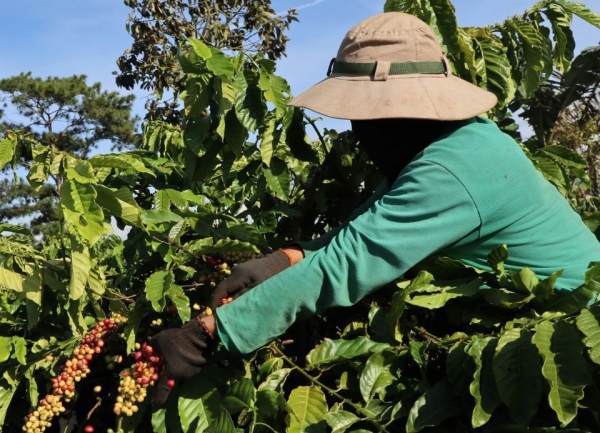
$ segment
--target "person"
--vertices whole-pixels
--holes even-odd
[[[213,295],[213,308],[224,298],[235,297],[235,301],[217,308],[213,316],[200,316],[179,328],[162,331],[153,338],[153,345],[164,357],[165,367],[155,394],[155,404],[164,403],[169,391],[165,380],[189,377],[199,372],[211,345],[219,338],[231,353],[249,353],[282,334],[298,318],[321,312],[331,307],[351,306],[380,287],[397,279],[414,265],[436,253],[488,270],[487,254],[498,245],[507,244],[511,255],[504,265],[510,270],[528,266],[542,279],[563,268],[555,287],[569,291],[581,285],[590,262],[600,260],[600,243],[556,189],[544,179],[514,140],[500,131],[493,122],[480,115],[496,106],[496,96],[453,75],[430,26],[410,15],[392,12],[373,16],[353,27],[347,34],[328,70],[328,77],[291,101],[289,105],[304,107],[327,116],[351,120],[352,130],[375,165],[385,176],[385,180],[366,203],[354,212],[346,223],[320,237],[235,266],[230,276],[218,285]]]

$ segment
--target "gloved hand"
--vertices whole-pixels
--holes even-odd
[[[207,329],[200,324],[199,320],[203,315],[189,321],[181,327],[162,331],[152,338],[150,343],[161,356],[163,363],[163,369],[161,375],[156,384],[155,392],[152,403],[156,407],[162,406],[166,401],[175,380],[192,377],[201,371],[201,366],[206,363],[205,354],[209,353],[212,348],[213,337],[209,334]]]
[[[230,276],[218,284],[213,294],[211,307],[213,311],[222,304],[224,299],[231,298],[236,298],[290,266],[290,260],[286,254],[280,251],[276,251],[262,258],[250,260],[240,264],[235,265],[232,269]]]

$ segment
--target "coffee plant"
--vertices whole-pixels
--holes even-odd
[[[286,105],[291,92],[286,81],[275,74],[275,62],[240,53],[229,55],[190,38],[177,59],[186,75],[181,126],[159,121],[145,123],[143,147],[131,152],[97,155],[85,160],[39,143],[28,131],[8,131],[0,142],[0,166],[18,168],[20,149],[29,148],[33,156],[27,178],[33,189],[52,184],[58,192],[60,236],[37,238],[23,225],[0,223],[0,422],[3,432],[283,432],[560,432],[600,431],[600,307],[595,301],[600,288],[600,264],[591,264],[582,285],[569,293],[553,289],[561,270],[542,281],[529,269],[506,269],[510,246],[500,245],[490,252],[486,269],[477,269],[444,257],[430,257],[394,282],[350,308],[336,309],[299,323],[273,343],[238,358],[216,346],[202,372],[189,380],[167,384],[173,388],[164,408],[152,408],[151,399],[162,364],[149,339],[164,328],[177,327],[199,313],[208,314],[213,289],[240,262],[262,255],[293,241],[315,238],[342,223],[382,180],[349,132],[320,131],[314,118]],[[417,2],[387,1],[385,7],[415,13],[434,25],[447,47],[455,70],[501,96],[502,106],[491,115],[510,133],[509,103],[518,90],[521,104],[546,77],[547,68],[567,68],[572,59],[569,26],[574,13],[599,26],[600,18],[576,2],[543,1],[503,25],[485,29],[457,28],[452,6],[447,0]],[[573,150],[559,145],[524,150],[575,207],[587,181],[586,166]],[[592,228],[598,225],[597,214],[588,208],[584,217]],[[113,234],[114,226],[128,231],[125,240]],[[305,130],[312,130],[318,139],[311,141]]]

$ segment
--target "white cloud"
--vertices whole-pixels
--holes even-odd
[[[294,7],[293,7],[289,9],[294,9],[297,11],[311,7],[312,7],[324,2],[326,0],[314,0],[314,1]]]

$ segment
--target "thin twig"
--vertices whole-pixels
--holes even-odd
[[[131,300],[141,295],[139,294],[134,294],[134,295],[118,297],[109,297],[104,295],[100,295],[101,298],[106,300],[113,301],[120,301],[135,302]]]
[[[86,417],[86,420],[89,420],[94,411],[100,406],[102,402],[102,398],[101,397],[97,397],[97,401],[96,403],[91,409],[88,413]]]
[[[279,433],[277,431],[272,428],[272,427],[267,424],[259,422],[254,422],[253,424],[256,426],[262,426],[267,428],[273,432],[275,433]]]
[[[314,384],[326,391],[331,395],[340,400],[344,404],[346,404],[351,407],[361,415],[365,417],[365,420],[371,423],[377,428],[379,432],[390,433],[385,427],[374,420],[369,418],[369,414],[364,408],[345,398],[336,391],[323,384],[319,380],[307,373],[282,352],[274,343],[269,346],[287,363],[295,370],[299,372]]]
[[[323,147],[325,154],[328,155],[328,151],[324,138],[315,123],[313,119],[309,118],[305,113],[304,117],[307,121],[312,127],[316,133]]]
[[[165,236],[166,240],[158,238],[159,237],[153,236],[152,235],[152,239],[163,244],[176,248],[184,252],[189,255],[198,260],[202,260],[202,257],[198,256],[184,247],[172,241],[166,237]]]

